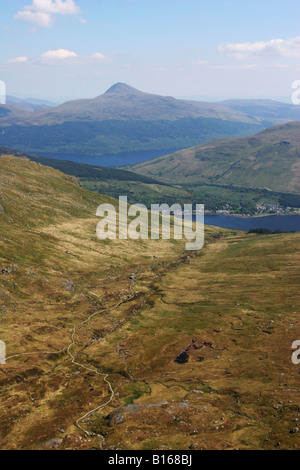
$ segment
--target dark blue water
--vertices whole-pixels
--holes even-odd
[[[135,164],[150,160],[158,157],[172,153],[173,153],[179,149],[169,149],[165,150],[141,151],[127,152],[123,152],[115,154],[107,154],[99,156],[83,155],[67,155],[47,153],[43,152],[39,152],[39,155],[44,157],[51,158],[59,160],[65,160],[99,166],[108,167],[116,167]]]
[[[280,215],[257,217],[241,217],[218,215],[205,215],[205,224],[220,227],[226,228],[243,230],[247,231],[251,229],[258,228],[264,228],[268,229],[272,231],[276,230],[280,230],[284,232],[300,231],[300,215]],[[194,215],[192,219],[195,219]]]

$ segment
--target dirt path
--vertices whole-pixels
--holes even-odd
[[[40,355],[60,355],[65,353],[69,356],[71,364],[77,365],[79,367],[98,376],[102,377],[108,388],[109,392],[109,397],[105,402],[90,410],[80,417],[74,422],[75,426],[83,432],[87,436],[97,436],[102,438],[101,446],[102,448],[105,441],[103,436],[92,432],[86,429],[82,424],[83,421],[96,412],[103,411],[113,400],[116,395],[111,382],[109,379],[110,374],[101,372],[95,368],[88,366],[76,359],[77,354],[73,350],[76,345],[76,336],[80,329],[87,325],[98,315],[115,311],[122,305],[131,301],[135,298],[137,294],[134,289],[134,286],[139,272],[137,272],[136,276],[132,281],[130,285],[130,294],[113,306],[101,309],[94,313],[84,320],[74,325],[71,334],[71,342],[61,350],[57,351],[34,351],[12,355],[6,358],[7,362],[13,359],[29,356]],[[179,266],[192,254],[189,252],[182,252],[177,258],[163,265],[155,277],[159,280],[159,276],[171,266]],[[143,300],[147,294],[146,292],[143,296]],[[111,332],[106,333],[110,334]]]

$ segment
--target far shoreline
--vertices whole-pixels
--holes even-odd
[[[253,215],[235,214],[227,213],[214,213],[208,212],[203,215],[205,216],[216,216],[233,217],[245,219],[262,218],[268,217],[287,216],[295,215],[296,216],[300,216],[300,211],[298,212],[279,213],[271,214],[261,214]],[[197,214],[193,211],[193,215]]]

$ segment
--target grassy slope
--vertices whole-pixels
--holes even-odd
[[[288,124],[274,127],[254,136],[237,139],[220,140],[204,145],[180,151],[174,154],[136,165],[133,169],[142,174],[153,177],[160,177],[163,181],[190,182],[202,182],[218,184],[234,184],[247,187],[267,187],[275,191],[300,192],[299,171],[300,137],[300,123],[290,123]]]
[[[281,235],[273,237],[243,236],[218,240],[209,246],[189,264],[169,272],[156,287],[157,291],[151,298],[152,306],[143,312],[126,330],[126,337],[118,333],[103,345],[103,351],[113,353],[113,342],[119,341],[126,355],[127,363],[136,381],[148,386],[140,391],[144,395],[133,402],[141,407],[134,410],[123,407],[111,421],[115,424],[117,415],[125,420],[108,431],[108,444],[120,442],[127,448],[188,448],[193,444],[198,449],[267,449],[300,447],[299,435],[289,434],[300,414],[299,399],[299,368],[291,364],[291,344],[299,335],[299,250],[299,235]],[[185,364],[174,363],[175,357],[194,342],[195,348],[190,350],[189,362]],[[146,406],[155,403],[161,403],[156,409]]]
[[[291,364],[291,344],[299,335],[299,250],[299,235],[281,235],[272,237],[242,236],[218,240],[188,264],[165,275],[160,283],[155,283],[156,292],[150,297],[151,306],[140,314],[124,331],[109,338],[102,347],[110,361],[114,356],[114,342],[119,341],[127,361],[128,368],[141,388],[127,387],[133,398],[139,392],[142,396],[134,401],[136,409],[123,407],[111,417],[112,428],[107,428],[108,444],[115,445],[120,441],[123,448],[144,449],[186,449],[193,445],[199,449],[291,449],[300,445],[299,435],[289,434],[300,414],[298,367]],[[192,345],[196,345],[190,351],[188,364],[178,364],[174,361],[177,355]],[[96,357],[99,351],[95,346],[92,350]],[[157,408],[148,406],[157,403]]]
[[[83,337],[76,338],[88,346],[94,338],[99,339],[113,331],[129,320],[142,301],[139,297],[149,287],[141,285],[136,300],[127,305],[126,299],[131,293],[131,272],[137,272],[149,282],[157,276],[158,264],[176,259],[183,250],[183,243],[163,241],[135,242],[115,241],[100,242],[95,237],[95,230],[98,219],[94,216],[99,203],[114,202],[109,198],[82,189],[75,178],[64,175],[60,172],[23,159],[11,157],[1,157],[0,164],[1,209],[0,242],[0,307],[1,317],[0,336],[7,344],[7,355],[40,351],[59,351],[69,344],[73,326],[93,313],[100,312],[96,323],[83,332]],[[86,390],[88,377],[85,373],[72,377],[78,368],[71,365],[66,354],[31,356],[14,357],[0,373],[1,399],[1,448],[33,448],[57,432],[62,426],[77,434],[73,423],[90,404],[98,402],[108,393],[106,385],[101,377],[94,393],[82,393],[82,387]],[[125,302],[114,315],[101,310],[123,299]],[[70,391],[78,396],[74,402],[60,410]],[[20,397],[16,403],[14,396]],[[153,261],[154,253],[158,260]],[[9,271],[1,274],[2,269]]]
[[[226,208],[229,203],[232,213],[255,214],[257,203],[273,203],[278,204],[283,208],[287,207],[300,208],[300,195],[275,193],[270,191],[217,185],[195,184],[179,184],[171,185],[143,175],[122,169],[98,167],[68,161],[58,160],[27,154],[23,152],[0,147],[0,155],[7,155],[11,154],[20,157],[25,157],[31,160],[56,169],[79,178],[85,188],[118,199],[120,195],[127,195],[129,203],[134,203],[138,202],[144,204],[148,207],[150,203],[166,203],[170,204],[177,203],[204,203],[207,211]]]
[[[94,166],[92,165],[79,163],[67,160],[60,160],[37,156],[33,154],[26,153],[19,150],[14,150],[0,146],[0,156],[15,156],[28,159],[32,161],[58,170],[68,175],[72,175],[83,180],[88,180],[100,182],[107,182],[108,180],[121,181],[134,181],[149,184],[158,184],[156,183],[164,184],[155,179],[146,177],[142,175],[122,169],[107,167]]]
[[[120,195],[127,195],[130,203],[140,202],[149,206],[149,200],[152,203],[163,203],[186,202],[190,201],[190,193],[186,190],[170,186],[157,180],[129,171],[121,169],[101,167],[73,162],[41,157],[16,150],[0,147],[0,155],[14,155],[20,157],[24,157],[41,164],[61,171],[68,175],[72,175],[79,179],[86,189],[98,192],[112,197],[118,199]]]
[[[0,268],[10,268],[11,274],[0,274],[1,307],[0,338],[7,342],[8,355],[33,351],[60,351],[69,344],[73,325],[93,314],[98,314],[78,331],[74,351],[79,361],[101,372],[106,372],[116,393],[113,402],[100,413],[90,416],[84,427],[105,436],[104,448],[188,448],[192,444],[199,448],[275,448],[279,440],[282,448],[292,448],[299,443],[299,435],[288,434],[300,412],[298,404],[299,375],[290,360],[291,344],[299,335],[297,320],[299,275],[299,235],[247,236],[224,230],[207,229],[207,247],[195,256],[183,251],[183,243],[163,241],[133,242],[101,242],[95,240],[95,210],[98,204],[109,199],[84,190],[73,179],[53,170],[25,160],[5,157],[0,162],[1,204],[5,211],[1,216]],[[73,424],[77,419],[109,398],[108,386],[101,377],[72,364],[64,351],[57,355],[43,354],[16,357],[0,368],[1,405],[0,448],[36,448],[54,437],[59,439],[46,447],[86,449],[100,446],[101,437],[85,438]],[[177,364],[173,360],[194,341],[187,364]],[[118,308],[110,311],[104,309],[124,300]],[[135,284],[128,278],[133,271],[137,275]],[[132,286],[137,295],[130,301]]]

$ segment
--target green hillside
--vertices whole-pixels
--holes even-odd
[[[150,177],[159,178],[164,182],[189,183],[206,183],[222,185],[235,185],[256,188],[267,188],[274,191],[293,192],[300,193],[300,123],[293,122],[273,127],[253,136],[237,139],[218,140],[199,146],[179,151],[171,155],[164,156],[132,167],[134,171]]]
[[[121,169],[101,167],[73,162],[41,157],[16,150],[0,147],[0,155],[13,155],[19,157],[24,157],[34,162],[59,170],[68,175],[76,176],[84,188],[118,199],[120,195],[127,196],[129,203],[143,203],[149,208],[151,204],[160,203],[165,203],[169,204],[178,203],[182,205],[186,203],[196,204],[201,203],[205,205],[206,211],[214,212],[218,210],[227,210],[232,213],[237,214],[273,213],[274,205],[279,209],[285,212],[300,208],[300,194],[272,191],[268,189],[247,188],[239,186],[225,185],[206,183],[190,183],[166,182],[137,173]],[[261,206],[265,207],[258,210]]]
[[[190,200],[190,194],[187,190],[172,186],[155,179],[129,171],[117,168],[101,167],[73,162],[42,157],[16,150],[0,147],[0,155],[13,155],[17,157],[26,158],[34,162],[59,170],[65,174],[75,176],[85,188],[118,199],[120,195],[127,196],[130,203],[134,203],[138,202],[148,205],[152,203],[171,203],[179,201],[186,202]]]

